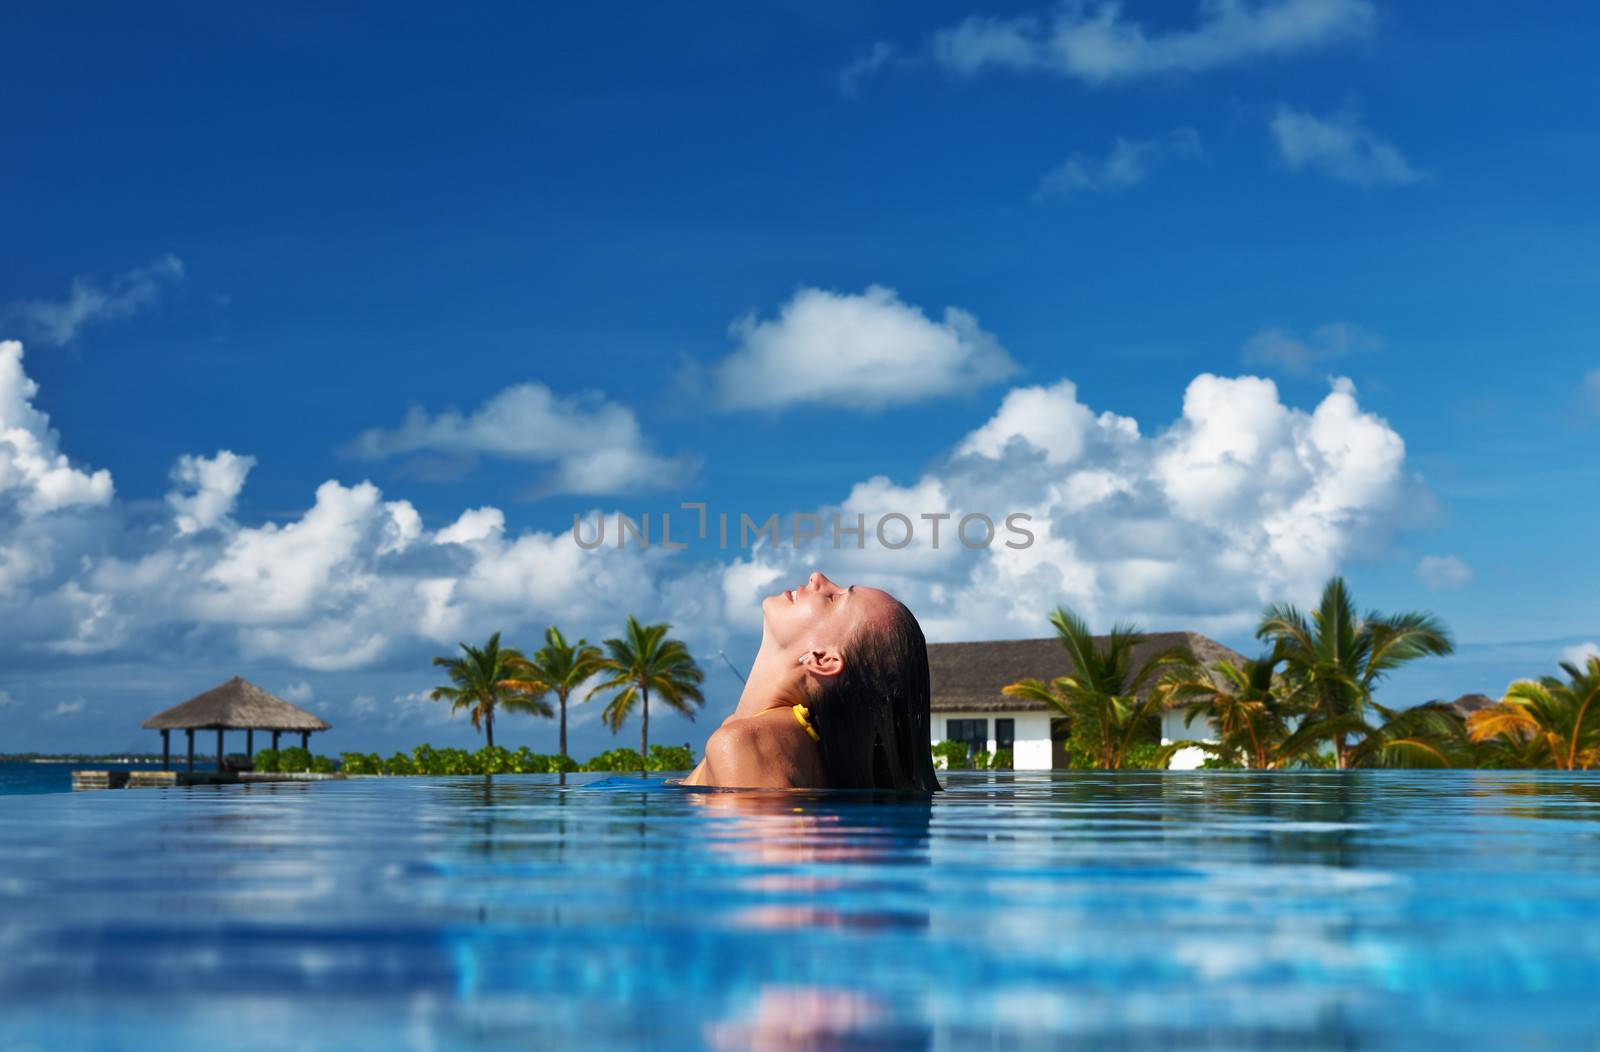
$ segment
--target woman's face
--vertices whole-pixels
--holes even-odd
[[[813,572],[803,585],[766,597],[762,603],[764,635],[767,641],[785,651],[832,649],[842,651],[863,625],[889,617],[898,602],[883,590],[860,586],[839,586],[820,572]]]

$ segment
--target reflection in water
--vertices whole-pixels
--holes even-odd
[[[734,1019],[706,1026],[707,1045],[722,1052],[845,1052],[851,1050],[921,1049],[928,1047],[927,1029],[895,1023],[881,1000],[845,989],[817,987],[796,988],[771,986],[762,988],[751,1007]]]
[[[1497,772],[956,773],[933,800],[858,794],[705,791],[649,785],[584,788],[591,775],[392,779],[6,798],[0,805],[0,1048],[211,1049],[224,1031],[258,1048],[1048,1048],[1065,1045],[1351,1047],[1426,1041],[1470,1048],[1592,1045],[1600,996],[1600,941],[1591,933],[1600,902],[1600,775]]]

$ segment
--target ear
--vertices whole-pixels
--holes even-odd
[[[836,646],[819,646],[808,650],[801,655],[799,662],[811,676],[821,679],[830,679],[841,674],[844,667],[842,655]]]

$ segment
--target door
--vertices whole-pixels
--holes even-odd
[[[1070,764],[1070,721],[1065,718],[1051,718],[1050,723],[1051,753],[1051,767],[1056,770],[1067,769]]]

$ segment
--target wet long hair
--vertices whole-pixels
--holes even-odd
[[[933,792],[941,790],[932,761],[930,731],[930,678],[926,644],[920,625],[907,607],[897,601],[888,623],[864,626],[858,637],[843,649],[844,670],[820,688],[810,707],[819,738],[818,748],[827,788]]]

